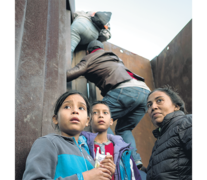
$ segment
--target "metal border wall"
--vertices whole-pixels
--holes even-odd
[[[151,64],[156,88],[160,87],[167,84],[176,89],[179,94],[183,99],[186,105],[186,110],[187,108],[188,113],[192,113],[192,20],[190,20],[187,24],[177,35],[164,49],[160,54],[151,61]]]
[[[66,67],[71,67],[70,56],[70,35],[71,13],[67,6],[74,7],[74,1],[62,0],[19,0],[15,2],[15,72],[15,124],[15,179],[20,180],[24,172],[26,159],[33,143],[38,138],[54,131],[51,124],[53,108],[56,100],[62,93],[66,91]]]

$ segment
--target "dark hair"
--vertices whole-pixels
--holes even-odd
[[[55,114],[52,116],[57,116],[58,112],[64,101],[67,97],[71,95],[78,94],[83,98],[86,103],[87,109],[87,113],[90,118],[90,104],[87,98],[81,93],[75,90],[70,90],[72,91],[68,91],[61,95],[57,100],[55,104],[54,113]],[[59,129],[58,125],[56,125],[52,124],[55,126],[54,129]]]
[[[95,47],[90,47],[88,50],[89,54],[90,53],[94,50],[100,48],[99,46],[93,46]]]
[[[96,101],[92,103],[91,108],[91,112],[92,114],[92,110],[95,105],[99,104],[103,104],[107,106],[109,110],[110,116],[111,114],[110,108],[106,101]],[[90,127],[89,131],[92,132],[92,127],[90,124]],[[91,115],[90,122],[91,124],[92,118],[92,117]]]
[[[99,104],[103,104],[107,106],[109,110],[110,115],[111,113],[110,108],[106,101],[95,101],[91,106],[91,111],[95,105]]]
[[[90,53],[94,50],[100,48],[102,48],[103,50],[104,46],[103,43],[98,40],[94,40],[90,42],[87,47],[88,52]]]
[[[173,103],[174,104],[180,107],[180,110],[184,112],[185,113],[187,113],[185,106],[185,104],[181,97],[178,94],[175,89],[174,89],[168,85],[164,85],[164,86],[160,88],[156,88],[156,89],[149,93],[148,97],[149,99],[149,97],[152,93],[156,91],[160,91],[166,93],[170,98]]]

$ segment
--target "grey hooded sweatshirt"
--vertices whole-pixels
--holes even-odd
[[[92,158],[85,150],[82,146],[83,145],[79,140],[78,145],[74,138],[65,137],[55,134],[50,134],[45,136],[44,136],[37,139],[32,146],[31,150],[27,158],[26,164],[26,168],[23,176],[23,180],[37,180],[35,179],[41,180],[45,179],[50,180],[83,180],[82,172],[90,170],[94,168],[94,161]]]

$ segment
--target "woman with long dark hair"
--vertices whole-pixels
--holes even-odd
[[[156,89],[149,94],[147,102],[148,112],[152,122],[157,128],[152,132],[157,140],[153,148],[152,153],[147,170],[147,180],[158,180],[175,179],[180,180],[187,179],[192,179],[192,114],[186,114],[185,104],[179,95],[168,86]]]

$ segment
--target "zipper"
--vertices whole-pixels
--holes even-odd
[[[73,139],[78,148],[79,149],[84,160],[87,171],[88,171],[88,169],[85,159],[84,155],[83,155],[81,147],[82,144],[80,144],[80,146],[78,145],[74,137],[73,138]]]

